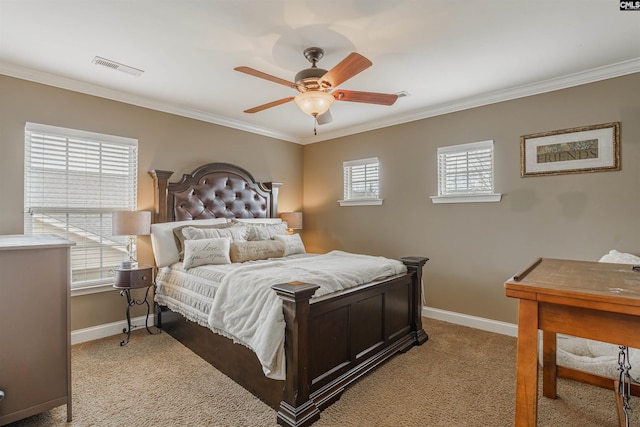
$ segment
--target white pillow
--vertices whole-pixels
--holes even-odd
[[[281,218],[233,218],[231,221],[238,223],[253,224],[274,224],[283,222]]]
[[[173,229],[180,226],[191,224],[200,224],[204,225],[221,224],[228,222],[229,220],[225,218],[213,218],[215,219],[179,221],[151,224],[151,239],[156,265],[158,268],[167,266],[179,261],[179,253],[173,233]]]
[[[227,238],[213,238],[209,239],[185,240],[185,251],[183,265],[185,270],[201,265],[214,264],[230,264],[230,258],[229,253],[231,241]]]
[[[278,235],[274,236],[274,240],[283,242],[285,247],[284,256],[287,256],[297,254],[302,254],[306,253],[305,247],[299,234],[293,234],[291,235]]]
[[[182,229],[182,233],[186,240],[220,238],[227,238],[234,242],[242,242],[247,241],[247,227],[240,225],[234,225],[233,227],[217,229],[219,228],[206,228],[186,227]]]
[[[273,240],[276,235],[287,235],[287,224],[283,222],[280,223],[270,224],[263,224],[257,223],[248,225],[247,240],[250,241]]]
[[[182,232],[183,229],[188,227],[201,228],[215,228],[219,229],[223,228],[227,228],[236,226],[236,224],[231,222],[220,224],[190,224],[174,228],[173,231],[174,237],[176,241],[176,245],[179,251],[180,261],[182,261],[184,256],[184,245],[185,237]],[[211,238],[216,237],[228,237],[228,235],[214,235],[209,237]]]

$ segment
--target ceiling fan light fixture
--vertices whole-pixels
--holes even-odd
[[[306,91],[295,96],[294,101],[299,108],[305,113],[314,117],[325,113],[331,106],[335,99],[332,94],[322,91]]]

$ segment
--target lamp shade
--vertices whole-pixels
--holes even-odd
[[[304,112],[312,116],[320,115],[326,112],[330,107],[335,99],[331,94],[321,91],[309,91],[298,94],[294,99],[294,101],[299,108]]]
[[[112,213],[112,235],[125,235],[129,236],[142,235],[146,235],[150,234],[151,215],[151,211],[116,211]]]
[[[282,220],[287,223],[289,229],[298,230],[303,228],[303,217],[302,212],[285,212],[280,215]]]

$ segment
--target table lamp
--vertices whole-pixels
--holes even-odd
[[[143,235],[150,235],[151,211],[114,211],[112,214],[112,235],[116,236],[120,236],[124,235],[128,236],[129,240],[127,247],[128,259],[122,262],[121,267],[126,269],[137,268],[136,251],[136,236]]]
[[[288,228],[287,231],[289,234],[293,234],[294,230],[299,230],[303,228],[303,216],[302,212],[283,212],[280,216],[283,221],[287,223]]]

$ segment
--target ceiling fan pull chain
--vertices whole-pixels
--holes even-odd
[[[317,136],[317,130],[316,130],[318,122],[317,121],[317,115],[312,116],[314,117],[314,136]]]

